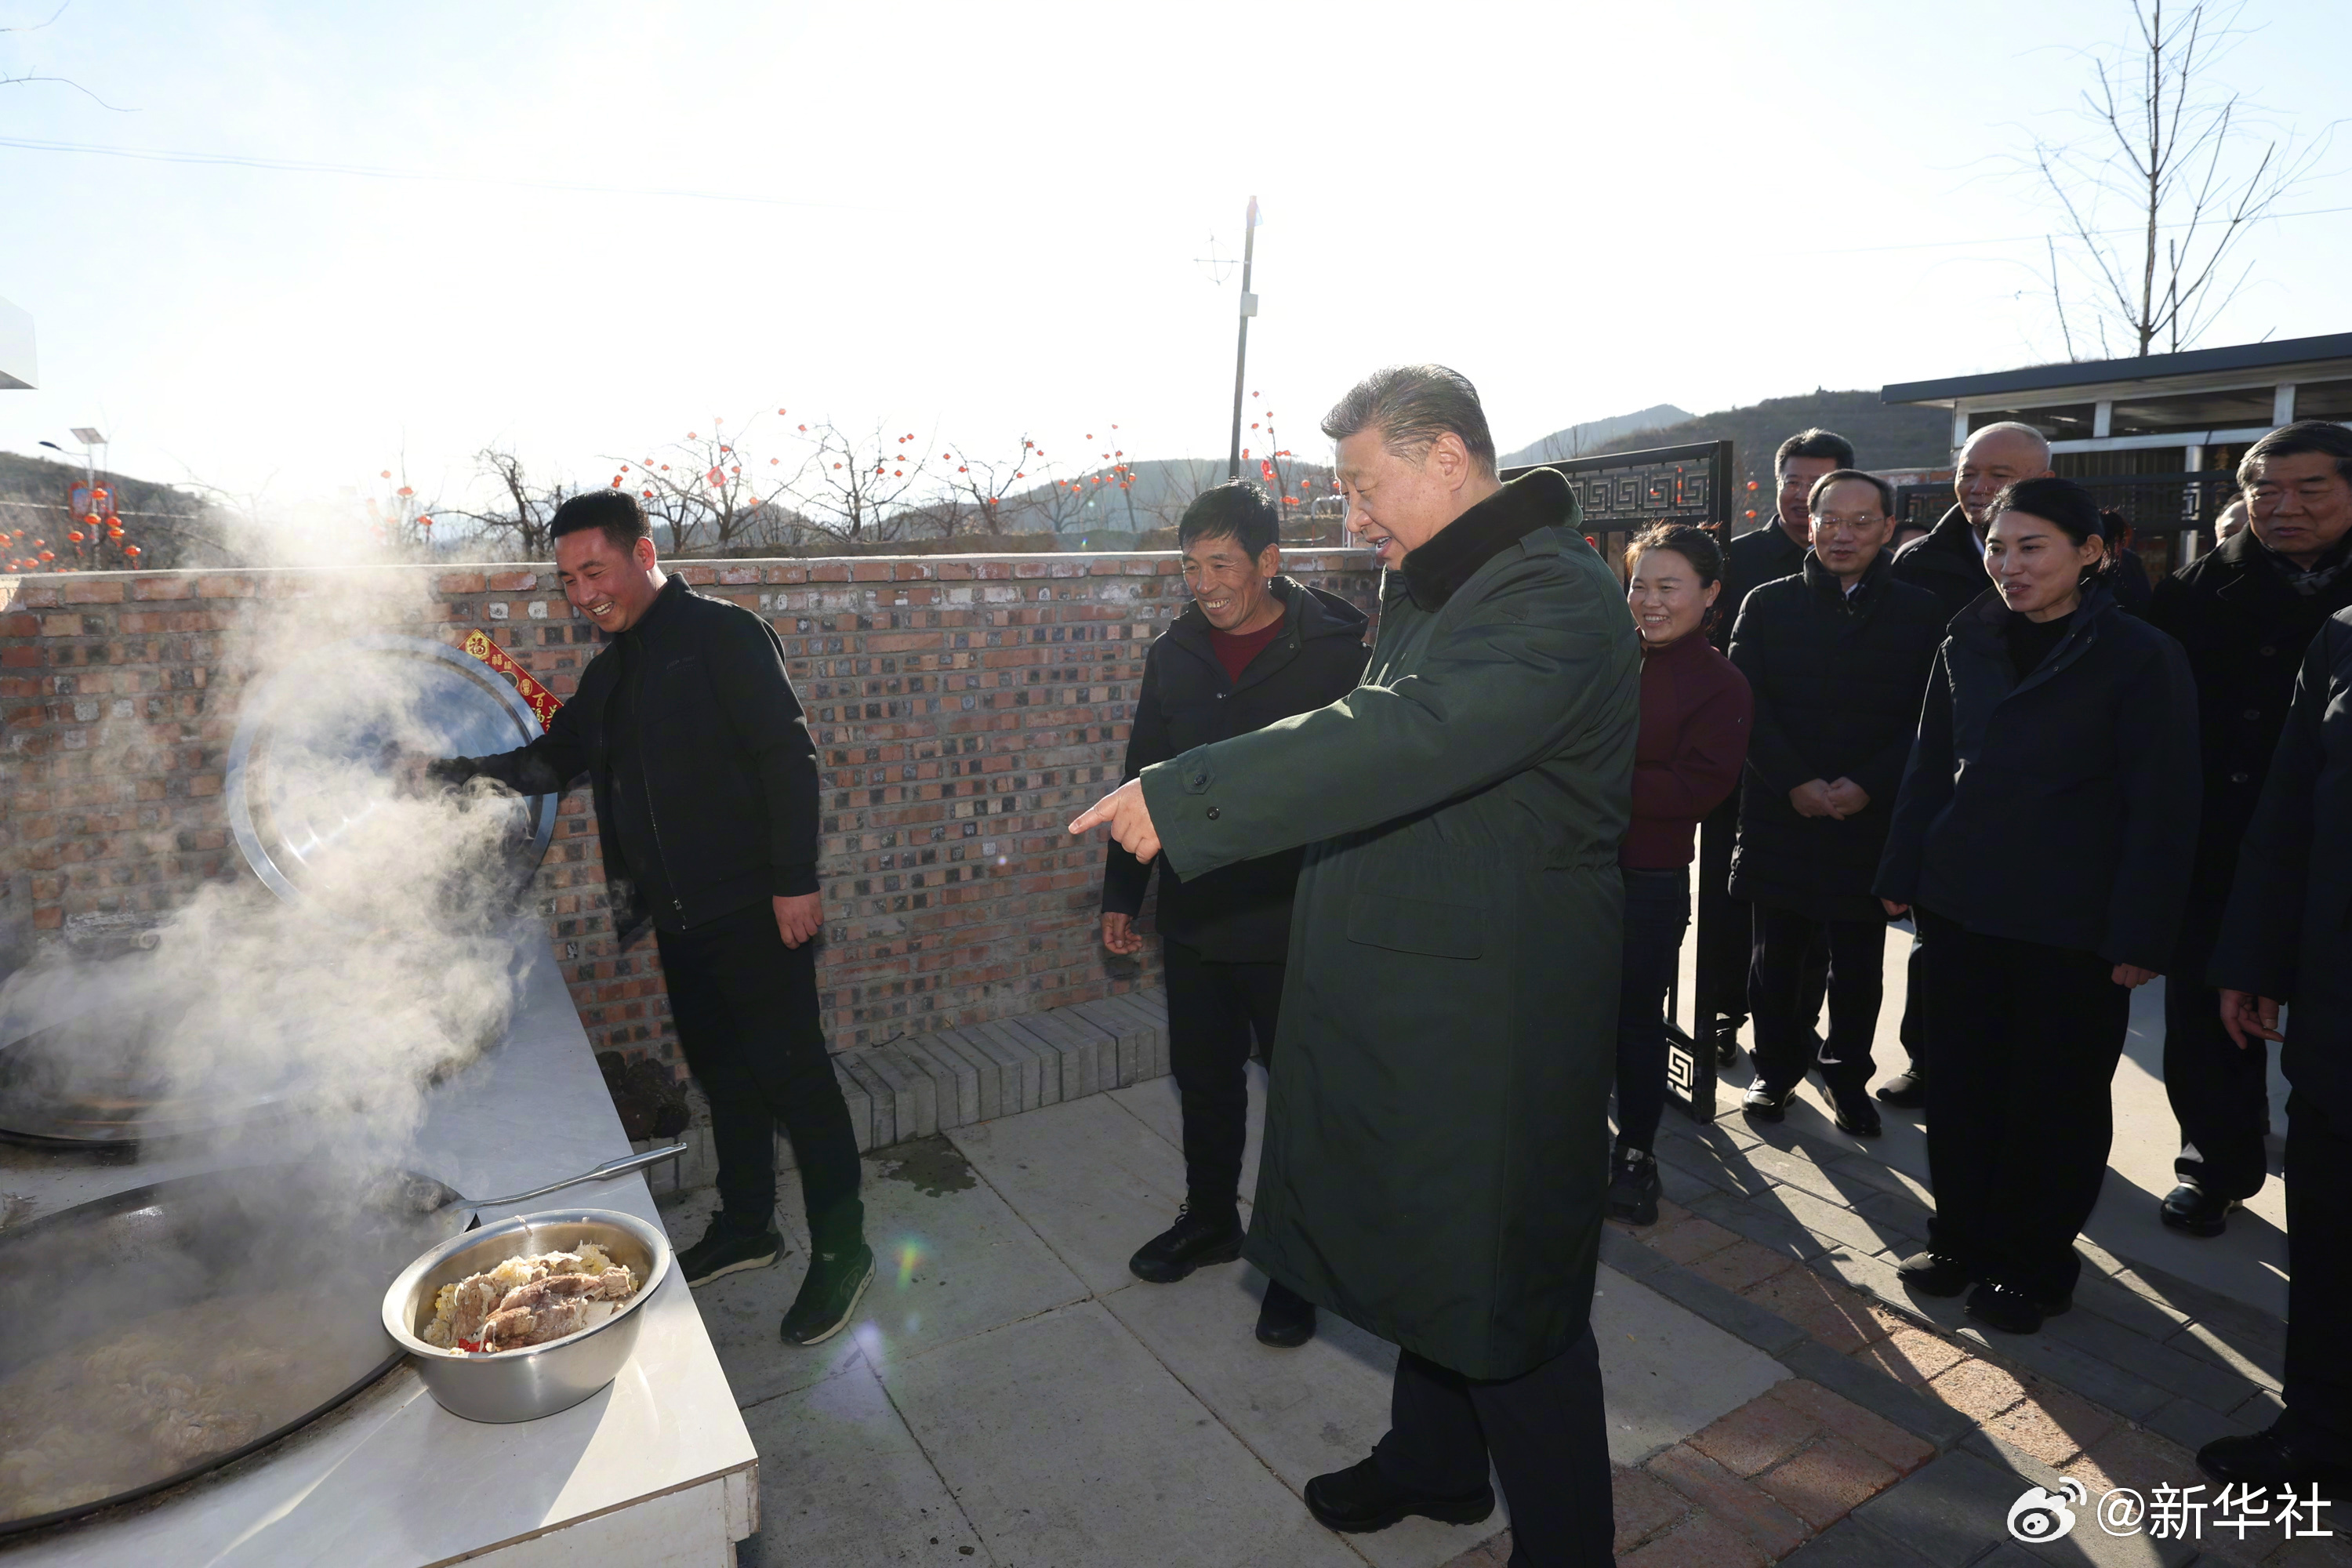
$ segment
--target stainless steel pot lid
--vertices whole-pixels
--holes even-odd
[[[239,849],[257,877],[287,902],[356,900],[364,897],[352,879],[336,877],[338,847],[387,801],[389,782],[401,755],[486,755],[520,747],[541,732],[529,703],[505,678],[460,650],[427,639],[372,634],[320,647],[247,692],[228,758],[226,786],[230,821]],[[518,887],[534,871],[551,837],[559,800],[552,795],[479,803],[475,808],[504,811],[502,844]]]

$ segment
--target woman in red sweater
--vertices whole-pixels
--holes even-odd
[[[1644,1226],[1656,1220],[1660,1182],[1652,1147],[1666,1098],[1667,1045],[1664,1010],[1690,912],[1689,872],[1697,822],[1729,795],[1739,778],[1749,739],[1752,700],[1748,680],[1704,636],[1721,590],[1722,553],[1708,532],[1688,525],[1661,524],[1638,534],[1627,551],[1628,600],[1644,654],[1631,823],[1619,857],[1626,900],[1616,1071],[1618,1137],[1608,1202],[1612,1216]]]

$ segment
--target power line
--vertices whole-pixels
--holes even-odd
[[[0,136],[0,147],[27,151],[89,154],[151,162],[354,176],[380,180],[457,184],[613,195],[683,199],[788,207],[866,210],[862,204],[780,198],[766,195],[668,187],[616,186],[581,182],[502,178],[491,175],[413,171],[360,164],[106,145]]]

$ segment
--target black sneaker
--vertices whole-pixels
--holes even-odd
[[[1738,1058],[1738,1031],[1740,1024],[1735,1020],[1725,1020],[1717,1025],[1714,1033],[1714,1046],[1719,1068],[1736,1066]]]
[[[730,1224],[722,1214],[714,1216],[702,1239],[676,1254],[677,1266],[688,1287],[695,1287],[732,1273],[768,1267],[775,1262],[782,1248],[782,1238],[772,1225],[761,1231],[746,1231]]]
[[[2352,1467],[2333,1463],[2324,1455],[2315,1453],[2302,1438],[2291,1418],[2284,1415],[2268,1429],[2250,1435],[2227,1436],[2207,1443],[2196,1455],[2199,1468],[2214,1480],[2268,1491],[2285,1487],[2326,1485],[2334,1490],[2352,1479]]]
[[[1491,1486],[1482,1483],[1476,1490],[1451,1498],[1420,1493],[1394,1486],[1381,1472],[1375,1458],[1369,1458],[1349,1468],[1312,1478],[1304,1488],[1304,1499],[1313,1517],[1328,1529],[1349,1533],[1375,1531],[1393,1525],[1409,1516],[1419,1515],[1450,1524],[1475,1524],[1492,1513],[1496,1499]]]
[[[1172,1283],[1182,1279],[1201,1267],[1230,1261],[1239,1257],[1244,1233],[1235,1215],[1209,1219],[1194,1214],[1188,1205],[1181,1208],[1174,1225],[1139,1248],[1129,1260],[1129,1271],[1139,1279],[1154,1283]]]
[[[1607,1194],[1607,1213],[1611,1218],[1639,1226],[1654,1225],[1658,1218],[1658,1202],[1662,1193],[1662,1182],[1655,1159],[1650,1152],[1637,1149],[1621,1148],[1615,1153],[1611,1184]]]
[[[1899,1109],[1915,1110],[1924,1107],[1926,1097],[1924,1074],[1916,1063],[1880,1087],[1875,1092],[1875,1098],[1882,1102]]]
[[[1927,1251],[1914,1255],[1898,1265],[1896,1272],[1902,1284],[1924,1295],[1941,1298],[1956,1297],[1971,1283],[1970,1272],[1963,1262],[1948,1255]]]
[[[1262,1343],[1274,1348],[1297,1348],[1313,1338],[1317,1326],[1317,1310],[1314,1304],[1278,1281],[1269,1280],[1255,1329],[1255,1338]]]
[[[848,1324],[876,1272],[876,1259],[869,1247],[860,1242],[853,1251],[814,1254],[808,1272],[791,1309],[783,1316],[780,1332],[784,1342],[802,1346],[813,1346],[834,1336]]]
[[[1833,1111],[1833,1122],[1839,1129],[1860,1137],[1876,1137],[1882,1135],[1883,1128],[1881,1117],[1871,1099],[1860,1086],[1845,1087],[1832,1085],[1827,1089]]]
[[[1759,1080],[1748,1089],[1740,1107],[1743,1115],[1751,1120],[1776,1123],[1784,1121],[1787,1104],[1795,1093],[1795,1086],[1775,1090]]]

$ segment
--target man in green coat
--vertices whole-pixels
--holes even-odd
[[[1579,532],[1579,509],[1564,478],[1541,469],[1503,485],[1475,389],[1450,369],[1412,365],[1376,373],[1326,416],[1354,533],[1376,548],[1385,571],[1377,646],[1361,686],[1337,702],[1152,766],[1076,819],[1073,832],[1100,824],[1140,859],[1162,852],[1185,879],[1304,844],[1258,1191],[1244,1256],[1276,1281],[1401,1346],[1390,1432],[1365,1462],[1308,1482],[1308,1508],[1334,1530],[1376,1531],[1412,1514],[1473,1523],[1492,1510],[1489,1458],[1510,1504],[1519,1568],[1610,1562],[1612,1515],[1600,1374],[1588,1320],[1606,1184],[1622,915],[1616,852],[1629,816],[1641,656],[1618,584]]]

